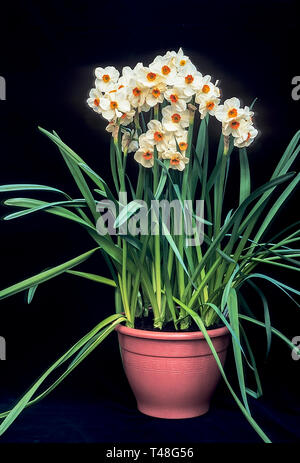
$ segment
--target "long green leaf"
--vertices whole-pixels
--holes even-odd
[[[299,182],[300,180],[300,172],[292,181],[276,201],[273,205],[268,213],[254,238],[254,241],[258,242],[265,232],[267,228],[275,216],[278,211]]]
[[[240,346],[239,348],[240,340],[239,322],[238,315],[238,306],[237,297],[235,289],[231,286],[228,296],[227,300],[227,304],[229,315],[231,327],[232,327],[239,342],[238,344],[233,337],[233,348],[236,368],[240,389],[244,405],[250,415],[250,411],[248,403],[245,383],[243,361],[241,351]]]
[[[90,230],[95,231],[95,227],[88,222],[71,211],[67,209],[60,206],[52,206],[48,203],[44,201],[37,200],[29,198],[12,198],[5,201],[5,205],[20,207],[25,207],[28,211],[27,213],[44,210],[49,213],[63,217],[78,223],[86,227]],[[21,211],[20,215],[14,215],[19,213],[10,214],[13,216],[9,219],[19,217],[22,215],[26,215],[26,211]],[[8,215],[4,220],[9,220]],[[72,206],[70,204],[68,207]]]
[[[83,254],[64,263],[50,269],[42,272],[32,277],[26,279],[20,282],[0,291],[0,300],[13,295],[31,287],[42,283],[59,275],[63,273],[67,270],[78,265],[88,259],[93,253],[99,249],[99,246]]]
[[[273,333],[278,337],[284,341],[292,350],[297,349],[298,353],[299,357],[300,355],[300,349],[299,349],[294,345],[290,339],[289,339],[278,330],[273,327],[271,327],[272,333]],[[239,314],[239,318],[243,319],[257,325],[265,328],[265,323],[251,317],[241,314]]]
[[[246,148],[242,148],[239,150],[240,160],[240,195],[239,204],[240,204],[249,196],[251,188],[250,177],[250,172],[247,154]]]
[[[67,270],[66,274],[67,273],[77,276],[94,281],[100,283],[115,287],[117,286],[114,280],[95,274],[70,270]]]
[[[21,191],[29,191],[34,190],[45,191],[49,191],[58,193],[62,194],[69,199],[72,199],[66,193],[61,190],[56,188],[43,185],[35,184],[9,184],[5,185],[1,185],[0,188],[0,192]]]
[[[0,436],[4,433],[15,420],[22,411],[25,408],[40,400],[50,393],[71,371],[99,345],[114,329],[116,325],[127,319],[123,315],[116,314],[107,318],[100,323],[92,330],[74,345],[49,368],[44,372],[41,376],[31,387],[11,410],[0,414],[0,417],[6,417],[0,425]],[[69,359],[77,352],[81,349],[101,330],[103,330],[93,343],[81,352],[81,355],[77,357],[76,361],[71,363],[65,372],[45,391],[37,397],[30,401],[35,393],[52,372]]]
[[[264,313],[264,318],[266,330],[267,344],[267,349],[266,358],[268,358],[271,346],[272,336],[271,323],[269,309],[267,300],[262,290],[250,280],[248,282],[255,290],[260,297],[263,305]]]

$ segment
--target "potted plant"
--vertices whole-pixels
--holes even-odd
[[[48,191],[58,198],[51,202],[28,198],[7,199],[4,204],[22,209],[3,218],[9,220],[42,211],[63,217],[85,228],[97,245],[83,254],[57,266],[0,291],[1,299],[26,290],[31,300],[38,285],[65,272],[115,287],[115,313],[102,321],[55,362],[33,385],[12,409],[1,414],[0,434],[4,433],[24,408],[39,401],[48,394],[112,332],[117,330],[125,372],[137,399],[139,409],[146,414],[166,418],[182,418],[200,415],[208,410],[210,398],[221,375],[242,413],[265,442],[271,441],[251,416],[247,396],[260,397],[262,391],[254,356],[246,332],[247,325],[255,324],[265,329],[269,348],[272,333],[280,337],[294,350],[294,344],[270,324],[269,309],[264,293],[253,280],[265,279],[289,295],[300,291],[255,270],[259,262],[298,270],[298,250],[292,247],[300,232],[293,224],[271,239],[263,239],[272,221],[299,181],[300,175],[290,170],[299,152],[300,131],[296,133],[280,159],[269,181],[252,191],[247,150],[258,134],[253,124],[253,105],[242,107],[237,97],[226,99],[222,105],[218,82],[212,83],[210,75],[202,75],[181,49],[155,58],[148,67],[139,62],[134,69],[124,67],[121,74],[112,66],[95,69],[96,81],[87,101],[89,106],[108,121],[107,131],[111,132],[110,159],[113,188],[53,132],[40,128],[41,132],[56,144],[83,197],[75,200],[62,190],[39,184],[5,185],[0,187],[2,193],[13,191]],[[239,189],[231,210],[224,210],[229,164],[233,152],[238,152],[240,168]],[[100,251],[111,272],[112,279],[73,269]],[[242,296],[244,282],[249,282],[261,298],[264,308],[263,320],[255,317]],[[228,345],[231,340],[240,392],[234,391],[223,368]],[[211,124],[219,124],[220,136],[217,153],[209,153],[209,134]],[[44,390],[39,389],[53,371],[64,365],[66,370]],[[251,390],[245,383],[245,368],[251,369],[258,391]],[[281,187],[280,195],[274,196]]]

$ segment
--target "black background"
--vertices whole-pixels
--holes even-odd
[[[126,65],[134,66],[139,60],[147,64],[158,54],[181,47],[201,72],[220,80],[224,99],[236,96],[248,106],[256,96],[255,123],[260,135],[248,151],[254,187],[268,180],[285,147],[300,126],[300,102],[291,99],[292,77],[299,75],[299,35],[296,2],[289,1],[193,2],[57,2],[45,3],[29,1],[12,3],[1,11],[1,50],[0,73],[7,81],[7,101],[0,101],[0,148],[1,152],[0,183],[38,183],[60,188],[74,197],[80,197],[56,147],[38,131],[38,126],[55,131],[94,169],[109,180],[109,135],[104,129],[107,123],[86,105],[89,90],[94,86],[94,69],[99,66],[115,65],[119,70]],[[240,415],[222,383],[214,399],[211,412],[203,418],[174,423],[143,417],[135,411],[134,399],[124,376],[115,332],[44,402],[24,414],[3,437],[4,441],[118,442],[185,441],[200,442],[217,441],[260,441]],[[10,406],[53,361],[103,318],[114,311],[112,289],[66,275],[39,286],[32,303],[27,305],[23,293],[1,301],[0,335],[5,337],[7,344],[7,360],[0,362],[0,397],[1,411]],[[41,213],[14,221],[0,223],[0,288],[5,287],[49,267],[57,265],[92,248],[94,244],[83,229],[55,216]],[[263,330],[251,328],[249,332],[257,354],[266,398],[252,403],[258,420],[275,441],[297,441],[300,431],[296,423],[300,408],[296,393],[300,362],[293,361],[288,347],[274,338],[268,363],[264,361],[266,343]],[[272,324],[291,338],[300,334],[298,308],[274,287],[263,283],[272,311]],[[273,224],[272,235],[298,218],[298,197],[294,193]],[[238,198],[239,170],[237,153],[233,153],[227,202],[228,208],[234,207]],[[259,268],[293,287],[298,287],[297,275],[272,268]],[[100,255],[96,255],[81,269],[110,276]],[[258,299],[245,287],[244,293],[262,320],[263,310]],[[54,194],[27,195],[49,199],[59,198]],[[232,362],[229,356],[227,370],[234,383]],[[27,196],[22,192],[1,197]],[[2,206],[0,214],[5,215],[9,209]]]

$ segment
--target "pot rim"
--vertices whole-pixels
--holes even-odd
[[[118,333],[129,336],[139,338],[159,340],[178,341],[185,341],[199,339],[205,339],[203,334],[201,331],[181,332],[164,332],[145,330],[127,327],[127,326],[119,324],[115,329]],[[225,336],[229,334],[229,329],[226,326],[214,329],[207,329],[210,338],[214,338],[222,336]]]

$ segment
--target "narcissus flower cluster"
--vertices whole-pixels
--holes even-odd
[[[249,146],[259,132],[253,126],[253,112],[246,106],[241,109],[239,99],[235,97],[228,99],[221,105],[220,90],[217,84],[212,82],[210,75],[202,75],[180,47],[179,52],[169,51],[163,56],[157,56],[148,67],[139,62],[133,69],[127,66],[122,69],[122,76],[114,66],[98,67],[95,71],[95,88],[91,89],[87,103],[96,112],[104,117],[109,123],[106,129],[116,136],[120,128],[123,133],[122,146],[124,153],[135,152],[134,159],[146,168],[153,168],[155,156],[159,159],[168,159],[170,168],[182,171],[190,159],[185,155],[188,147],[188,127],[193,123],[195,112],[198,108],[201,119],[212,116],[222,123],[222,134],[227,137],[232,136],[234,140],[234,145],[240,148]],[[143,116],[143,112],[150,113],[150,120],[146,126]]]

